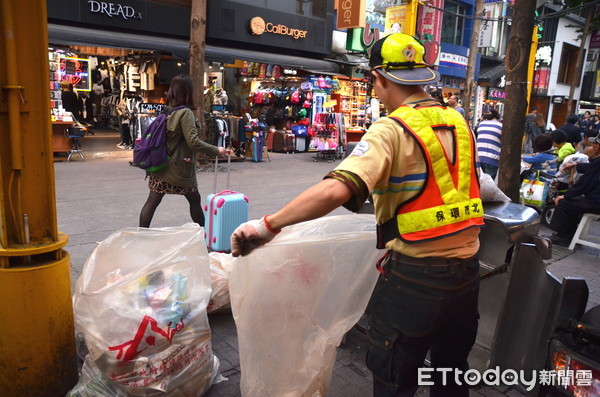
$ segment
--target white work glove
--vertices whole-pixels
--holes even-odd
[[[234,231],[231,237],[231,250],[234,257],[247,255],[254,249],[271,241],[280,231],[276,231],[271,228],[266,220],[267,216],[265,216],[259,220],[252,220],[241,225]]]

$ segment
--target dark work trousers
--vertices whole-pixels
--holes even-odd
[[[551,220],[550,228],[562,235],[568,236],[572,236],[575,232],[581,218],[584,213],[591,213],[600,214],[600,203],[594,202],[583,196],[573,199],[562,199],[556,207]]]
[[[392,252],[377,283],[369,304],[371,319],[366,333],[370,342],[365,363],[373,373],[374,397],[412,397],[418,388],[418,368],[423,368],[426,355],[429,349],[432,368],[456,368],[464,371],[468,370],[467,357],[475,341],[478,324],[479,261],[474,257],[465,260],[436,258],[411,258]],[[434,383],[430,388],[430,397],[469,397],[468,385],[461,381],[462,385],[454,384],[454,372],[448,374],[445,385],[442,378],[443,373],[435,371],[425,373],[432,377],[426,380]]]

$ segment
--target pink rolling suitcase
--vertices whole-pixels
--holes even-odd
[[[248,198],[242,193],[236,192],[229,190],[230,172],[230,163],[231,159],[228,155],[227,183],[226,190],[216,193],[217,179],[218,158],[215,159],[215,174],[213,184],[213,193],[207,196],[204,208],[205,216],[205,238],[208,249],[212,251],[227,252],[231,251],[230,242],[230,238],[234,230],[243,223],[248,221]]]

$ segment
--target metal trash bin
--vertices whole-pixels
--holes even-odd
[[[478,254],[482,265],[482,276],[479,307],[481,317],[476,344],[469,359],[472,367],[481,370],[498,367],[502,370],[511,369],[529,374],[544,367],[547,351],[547,341],[555,327],[561,311],[565,311],[565,301],[570,298],[565,292],[561,281],[549,273],[543,260],[551,257],[551,243],[538,236],[540,218],[535,210],[518,204],[510,203],[494,203],[485,205],[485,226],[480,235],[481,248]]]
[[[490,357],[496,348],[495,341],[498,318],[504,307],[511,268],[511,258],[516,243],[530,243],[533,237],[539,233],[540,219],[536,211],[528,207],[512,203],[500,202],[498,203],[484,203],[484,220],[485,224],[480,233],[480,248],[477,255],[481,265],[481,280],[479,300],[479,306],[480,318],[477,339],[469,358],[470,367],[483,371],[489,367]]]

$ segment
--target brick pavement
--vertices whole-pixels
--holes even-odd
[[[67,250],[71,253],[72,285],[80,273],[86,259],[99,241],[120,228],[137,225],[137,217],[147,195],[146,183],[142,171],[128,164],[132,152],[116,149],[118,133],[99,133],[94,136],[84,138],[83,147],[87,162],[55,163],[57,203],[59,230],[69,235],[70,241]],[[251,199],[250,218],[255,218],[278,209],[291,198],[318,180],[335,165],[320,161],[312,161],[312,154],[273,154],[269,155],[272,162],[255,163],[249,162],[232,164],[231,187],[244,192]],[[346,342],[339,347],[328,397],[368,397],[372,396],[370,375],[364,363],[366,341],[364,335],[357,327],[347,334]],[[229,380],[213,386],[206,397],[239,397],[240,368],[235,324],[230,312],[209,315],[212,330],[214,351],[221,361],[221,372]],[[569,275],[584,277],[590,286],[590,304],[600,304],[600,277],[598,251],[578,246],[574,253],[563,249],[555,249],[555,261],[549,261],[548,269],[558,277]],[[167,196],[157,211],[153,223],[155,227],[179,225],[190,221],[184,198]],[[514,396],[525,396],[518,390],[506,387],[482,387],[472,389],[471,395],[477,397]],[[212,186],[212,174],[199,172],[198,178],[203,198]],[[346,210],[338,209],[331,214],[345,214]],[[428,396],[427,390],[421,390],[418,396]],[[542,228],[540,234],[549,234],[549,230]]]

